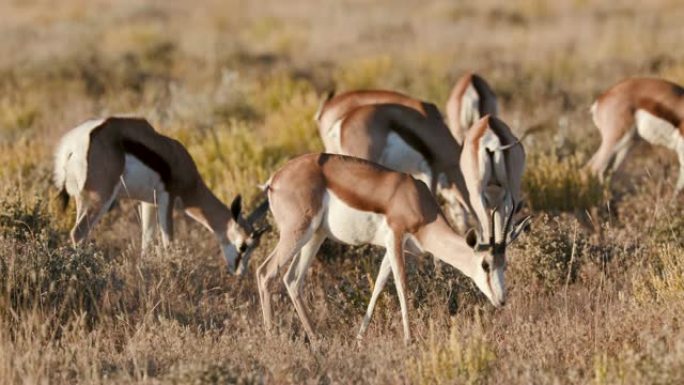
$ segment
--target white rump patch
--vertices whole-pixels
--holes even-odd
[[[654,115],[644,110],[638,109],[635,115],[638,135],[650,143],[663,146],[672,149],[676,149],[681,141],[683,140],[682,136],[676,127],[669,122]]]
[[[105,119],[98,119],[94,120],[89,120],[72,129],[63,136],[59,143],[55,152],[55,161],[53,178],[54,183],[58,189],[65,187],[69,195],[77,195],[83,188],[85,184],[87,173],[87,158],[89,146],[90,134],[94,129],[102,125]]]

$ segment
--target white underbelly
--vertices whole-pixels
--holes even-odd
[[[125,165],[123,174],[121,179],[122,187],[119,194],[120,198],[130,199],[152,203],[156,203],[160,193],[165,192],[165,186],[159,174],[144,164],[144,163],[134,156],[127,154],[125,157]]]
[[[407,173],[424,182],[426,185],[431,186],[432,174],[431,169],[429,164],[422,154],[407,143],[396,133],[390,133],[387,138],[386,146],[378,160],[371,159],[388,168]]]
[[[322,225],[329,237],[339,242],[352,245],[371,244],[384,246],[386,242],[387,236],[390,231],[385,219],[384,215],[376,213],[358,210],[350,206],[336,196],[329,189],[327,193],[328,202],[326,215],[324,216]]]
[[[642,138],[650,143],[667,147],[668,148],[674,149],[679,145],[682,140],[682,136],[677,128],[669,122],[654,115],[644,110],[637,110],[635,115],[636,121],[637,132]]]

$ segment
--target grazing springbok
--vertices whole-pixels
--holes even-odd
[[[207,187],[199,174],[193,159],[181,143],[156,132],[152,126],[144,119],[121,117],[112,117],[105,119],[87,121],[66,133],[59,143],[55,155],[54,182],[60,193],[65,209],[70,196],[75,197],[77,211],[75,224],[71,232],[72,243],[76,244],[84,240],[116,198],[141,201],[142,231],[142,247],[144,251],[151,242],[158,219],[162,232],[162,241],[165,246],[173,239],[173,226],[172,213],[176,199],[180,200],[187,214],[213,232],[218,239],[230,273],[240,274],[247,266],[249,257],[264,230],[255,230],[253,224],[267,212],[267,201],[245,220],[241,213],[241,197],[237,196],[229,209]]]
[[[327,152],[363,158],[395,170],[408,173],[425,183],[435,195],[443,198],[446,203],[448,216],[463,234],[467,227],[467,213],[470,209],[467,199],[467,189],[459,164],[461,148],[453,138],[444,124],[438,124],[412,108],[396,104],[377,104],[361,106],[349,112],[335,123],[329,133],[335,140],[330,141]]]
[[[479,75],[471,72],[467,72],[455,84],[447,101],[446,108],[447,122],[453,136],[461,144],[464,142],[468,129],[482,117],[486,115],[494,116],[498,116],[498,108],[496,96],[486,81]]]
[[[379,104],[396,104],[411,108],[417,111],[423,116],[435,124],[444,125],[440,112],[434,104],[416,99],[401,93],[393,91],[381,90],[359,90],[357,91],[350,91],[336,95],[334,95],[334,91],[330,91],[322,101],[315,115],[314,119],[318,125],[320,135],[326,147],[329,148],[329,141],[334,141],[334,137],[332,134],[333,125],[354,109],[364,106]]]
[[[391,271],[394,277],[400,303],[405,340],[410,340],[407,302],[404,251],[414,254],[428,252],[469,276],[497,308],[505,303],[504,269],[506,264],[505,246],[516,238],[520,232],[520,226],[508,232],[507,243],[502,245],[478,245],[473,231],[465,238],[453,231],[442,215],[438,204],[425,184],[407,174],[394,171],[363,159],[333,154],[307,154],[290,161],[274,174],[265,186],[271,210],[280,233],[276,248],[258,268],[256,275],[266,330],[271,331],[272,311],[268,284],[291,259],[284,277],[285,286],[308,336],[315,337],[307,310],[300,296],[305,275],[323,241],[328,238],[351,245],[372,244],[385,247],[386,251],[358,337],[364,334],[377,299]],[[511,223],[509,217],[507,231]]]
[[[464,140],[463,151],[461,155],[461,167],[470,196],[469,201],[480,224],[479,242],[492,241],[497,244],[505,244],[508,225],[504,223],[502,219],[512,217],[521,207],[521,181],[525,166],[525,152],[521,142],[513,134],[509,127],[496,117],[486,115],[473,125],[467,132]]]
[[[598,128],[602,139],[600,147],[588,163],[591,170],[602,180],[607,169],[612,162],[611,171],[617,170],[638,136],[655,145],[660,145],[673,150],[677,153],[680,165],[679,175],[675,190],[678,194],[684,187],[684,87],[665,80],[650,78],[634,78],[625,80],[615,85],[599,96],[591,108],[594,123]]]

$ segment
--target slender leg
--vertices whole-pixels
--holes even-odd
[[[362,339],[370,323],[375,306],[380,294],[384,288],[391,272],[391,268],[389,252],[387,252],[383,258],[374,286],[373,292],[369,304],[358,333],[357,334],[357,339]]]
[[[74,245],[79,243],[86,239],[93,227],[98,223],[102,216],[106,213],[118,194],[121,185],[117,185],[108,197],[103,198],[103,195],[98,193],[84,193],[76,199],[77,205],[77,221],[71,232],[71,238]]]
[[[403,238],[401,234],[390,234],[387,244],[387,249],[398,295],[401,308],[403,326],[404,330],[404,341],[408,344],[411,338],[410,334],[408,314],[406,288],[406,277],[404,256],[403,249]]]
[[[606,171],[613,160],[613,170],[617,169],[624,159],[626,154],[631,146],[636,132],[633,119],[628,121],[612,121],[605,123],[599,127],[602,141],[600,147],[591,159],[588,165],[593,173],[603,182]],[[621,159],[616,159],[616,154],[620,152],[624,147],[628,148],[620,155]]]
[[[611,167],[611,172],[613,173],[617,171],[625,159],[629,151],[632,147],[634,142],[633,140],[629,140],[623,145],[615,151],[615,153]]]
[[[608,167],[611,158],[613,154],[613,143],[608,143],[603,141],[597,151],[592,157],[589,163],[589,167],[592,173],[598,177],[601,182],[604,182],[605,172]]]
[[[294,304],[297,313],[303,325],[306,332],[310,339],[314,339],[314,333],[308,313],[305,305],[301,299],[301,294],[302,284],[307,271],[311,264],[322,243],[325,239],[325,235],[320,233],[315,233],[311,238],[301,249],[299,253],[294,259],[290,265],[283,279],[289,295]]]
[[[281,236],[275,249],[258,268],[256,274],[258,288],[261,302],[264,321],[266,331],[270,334],[272,319],[272,309],[268,287],[270,280],[274,278],[282,267],[299,252],[303,245],[306,244],[311,237],[313,232],[310,230],[299,239],[289,233],[285,234],[281,232]]]
[[[173,210],[173,200],[170,194],[165,191],[159,191],[157,195],[158,217],[161,228],[162,236],[162,244],[164,248],[168,248],[173,238],[173,220],[172,216]]]
[[[633,129],[625,135],[615,146],[613,152],[613,156],[611,168],[611,173],[617,171],[620,166],[625,159],[629,151],[632,147],[634,143],[634,139],[636,131],[637,130]]]
[[[679,163],[680,164],[679,175],[676,185],[675,190],[675,195],[679,194],[679,193],[684,187],[684,138],[680,138],[680,139],[675,149],[678,155]]]
[[[148,250],[154,239],[154,236],[157,225],[157,212],[156,208],[154,204],[145,202],[141,202],[140,209],[141,209],[142,229],[142,244],[141,249],[143,254]]]

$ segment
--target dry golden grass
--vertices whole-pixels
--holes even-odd
[[[676,159],[664,150],[638,151],[639,161],[628,161],[608,190],[578,170],[599,143],[587,110],[594,96],[617,80],[632,75],[655,75],[684,83],[683,5],[676,0],[602,2],[597,0],[451,2],[293,0],[174,2],[40,0],[0,2],[0,384],[148,383],[257,384],[267,383],[566,384],[684,384],[684,335],[680,320],[684,309],[684,212],[680,199],[670,199]],[[413,345],[403,346],[398,303],[392,286],[381,297],[367,339],[358,346],[354,336],[370,296],[381,253],[374,248],[325,244],[304,289],[321,339],[313,347],[304,342],[302,329],[282,286],[275,294],[276,335],[265,338],[253,275],[241,280],[227,276],[213,237],[194,223],[178,218],[178,243],[169,251],[139,257],[139,219],[132,204],[124,203],[110,212],[95,231],[96,242],[73,249],[66,237],[74,215],[58,212],[50,179],[53,146],[63,132],[90,117],[117,113],[142,114],[163,132],[186,144],[210,186],[226,201],[239,191],[252,203],[259,193],[256,187],[291,156],[322,149],[312,117],[323,90],[377,87],[401,90],[442,106],[456,77],[473,68],[486,77],[500,96],[503,117],[517,132],[545,120],[549,128],[525,140],[529,163],[524,185],[529,211],[536,217],[531,230],[511,248],[507,282],[511,293],[506,307],[495,312],[470,281],[450,268],[437,277],[431,260],[409,260],[409,299]],[[275,245],[277,234],[268,235],[252,260],[252,270]],[[579,211],[591,212],[595,232],[590,232],[573,216]]]

